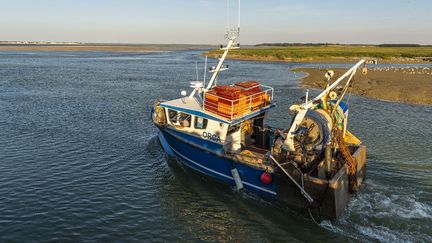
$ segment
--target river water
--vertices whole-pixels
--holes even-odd
[[[432,241],[432,107],[401,104],[356,97],[350,99],[350,130],[368,145],[367,180],[356,197],[351,201],[339,221],[324,221],[316,226],[307,213],[283,207],[201,177],[168,161],[156,139],[157,130],[149,120],[149,107],[158,98],[170,99],[178,97],[182,89],[187,89],[188,81],[196,79],[195,61],[203,62],[198,50],[152,53],[66,52],[0,52],[0,241],[195,241],[354,241]],[[288,70],[293,67],[320,66],[316,64],[267,63],[244,61],[228,61],[232,70],[222,73],[221,83],[253,79],[274,87],[277,106],[270,114],[269,125],[286,128],[291,120],[287,112],[289,105],[305,93],[298,85],[299,75]]]

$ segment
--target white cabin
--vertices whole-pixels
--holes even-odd
[[[244,133],[244,126],[249,125],[251,130],[256,126],[263,126],[264,121],[264,117],[267,111],[275,106],[273,102],[273,88],[264,85],[265,89],[258,94],[264,94],[268,95],[265,102],[260,106],[253,107],[252,102],[256,93],[240,99],[249,99],[250,104],[243,107],[245,110],[241,112],[235,111],[237,100],[233,100],[230,106],[230,113],[216,114],[218,112],[206,110],[205,102],[206,93],[203,95],[204,101],[200,101],[198,97],[185,97],[169,101],[161,102],[160,105],[164,110],[167,122],[167,126],[179,132],[194,136],[198,138],[212,142],[223,146],[224,153],[235,153],[240,151],[242,147],[252,143],[247,138]]]

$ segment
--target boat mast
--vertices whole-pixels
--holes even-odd
[[[235,46],[235,41],[238,36],[239,36],[240,30],[240,0],[238,0],[238,13],[237,28],[235,29],[231,29],[230,25],[229,12],[229,0],[227,0],[228,4],[227,21],[227,32],[225,36],[225,38],[229,40],[227,46],[223,48],[224,52],[220,59],[218,64],[214,70],[213,74],[206,88],[206,90],[211,89],[213,84],[217,78],[218,75],[228,54],[228,53],[231,49],[235,49],[239,48]]]
[[[228,39],[228,44],[224,47],[220,48],[225,51],[224,52],[222,56],[219,58],[219,62],[215,68],[210,71],[213,72],[213,73],[210,80],[209,81],[205,90],[206,91],[212,88],[220,72],[224,70],[222,67],[225,60],[227,56],[229,51],[232,49],[238,49],[239,47],[235,42],[240,32],[240,0],[238,0],[238,13],[237,28],[235,29],[231,29],[229,24],[229,20],[228,18],[228,23],[227,30],[225,36],[226,39]],[[196,89],[194,89],[190,95],[189,97],[191,98],[195,95],[196,91]],[[229,0],[228,1],[228,10],[227,14],[229,19]]]

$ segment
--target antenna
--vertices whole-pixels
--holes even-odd
[[[225,38],[229,40],[232,39],[234,39],[239,36],[240,28],[240,0],[238,0],[237,11],[238,9],[237,24],[237,28],[233,27],[234,28],[231,28],[231,24],[235,24],[235,19],[231,19],[230,16],[230,0],[227,0],[227,24]]]
[[[230,31],[231,31],[231,26],[230,9],[230,0],[227,0],[227,30]],[[238,7],[237,5],[238,9],[236,10],[238,10],[237,21],[237,30],[239,33],[240,27],[240,0],[238,0]]]
[[[230,28],[230,0],[227,0],[227,29],[229,32]]]
[[[239,48],[239,46],[235,46],[235,42],[237,37],[239,36],[240,22],[240,15],[238,17],[237,30],[235,29],[227,29],[227,33],[225,34],[225,38],[228,39],[228,43],[225,47],[221,46],[221,49],[225,51],[224,52],[223,55],[219,58],[219,62],[218,63],[214,68],[212,67],[210,72],[212,72],[213,73],[207,85],[206,90],[208,90],[212,88],[217,82],[217,77],[220,71],[222,71],[227,69],[229,68],[223,68],[223,64],[226,58],[228,53],[231,49],[235,49]],[[238,0],[238,12],[240,13],[240,0]],[[227,14],[229,14],[229,6],[228,7]],[[229,5],[229,1],[230,0],[227,0],[227,4]],[[228,22],[228,27],[229,25],[229,20]]]
[[[196,66],[196,81],[200,80],[199,79],[198,74],[198,68],[197,61],[195,62]]]
[[[238,0],[238,17],[237,24],[238,36],[240,32],[240,0]]]
[[[205,56],[205,61],[204,70],[203,81],[203,85],[204,83],[203,87],[205,87],[206,78],[207,68],[207,56]]]
[[[204,87],[203,82],[199,81],[198,69],[198,65],[196,60],[195,65],[196,63],[196,80],[190,82],[190,87],[193,88],[193,91],[190,93],[189,98],[191,98],[195,95],[196,91],[201,92],[203,87]]]

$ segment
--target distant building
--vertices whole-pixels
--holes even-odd
[[[84,44],[81,42],[60,42],[42,41],[0,41],[0,44],[20,45],[79,45]]]

